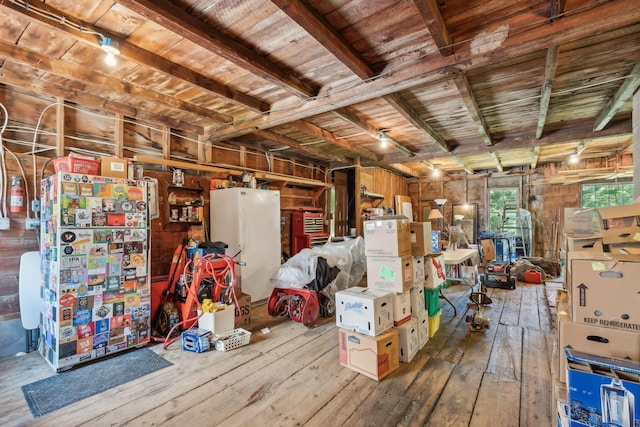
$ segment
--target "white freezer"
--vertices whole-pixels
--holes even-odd
[[[247,265],[237,267],[238,285],[242,292],[250,294],[253,302],[259,302],[268,298],[273,290],[270,279],[277,271],[280,266],[281,253],[280,204],[280,192],[275,190],[265,190],[246,188],[215,189],[210,192],[210,203],[211,241],[221,241],[229,245],[226,254],[232,256],[238,254],[235,259]]]

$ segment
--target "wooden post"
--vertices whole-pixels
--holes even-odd
[[[57,98],[56,125],[56,157],[64,156],[65,142],[65,122],[64,99],[62,98]]]

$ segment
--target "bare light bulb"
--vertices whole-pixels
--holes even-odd
[[[381,133],[379,137],[380,143],[380,147],[382,148],[386,148],[388,144],[388,138],[386,134],[385,133]]]
[[[105,63],[110,66],[112,67],[116,65],[117,63],[116,59],[114,54],[110,52],[107,52],[105,58]]]
[[[569,163],[573,164],[577,164],[579,160],[577,153],[575,153],[575,152],[571,154],[569,158]]]

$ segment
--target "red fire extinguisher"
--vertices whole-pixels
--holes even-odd
[[[12,177],[12,180],[10,192],[10,212],[22,212],[24,200],[24,189],[23,182],[21,177]]]

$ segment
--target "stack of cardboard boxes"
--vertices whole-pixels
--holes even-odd
[[[558,292],[556,307],[557,311],[557,338],[552,367],[554,381],[552,402],[558,415],[558,425],[571,426],[594,425],[635,425],[633,419],[640,420],[640,404],[633,408],[633,395],[640,396],[640,324],[640,256],[629,253],[634,251],[620,248],[632,248],[637,244],[640,228],[636,218],[640,217],[640,205],[627,205],[617,208],[605,208],[592,212],[596,220],[592,223],[601,228],[599,234],[576,233],[571,227],[572,223],[565,220],[565,227],[574,232],[565,236],[566,260],[564,289]],[[598,231],[587,226],[582,229],[589,232]],[[580,222],[584,226],[589,222],[585,219]]]
[[[339,342],[340,364],[377,380],[381,379],[399,367],[399,362],[409,363],[430,338],[430,320],[425,301],[425,279],[427,275],[425,249],[431,247],[431,231],[428,223],[421,228],[421,236],[428,236],[426,240],[422,239],[419,245],[423,254],[419,256],[412,256],[412,237],[410,220],[403,216],[385,216],[364,222],[365,253],[367,260],[367,287],[354,287],[336,293],[336,322],[339,329]]]
[[[424,294],[423,303],[429,327],[429,338],[433,337],[439,328],[442,311],[439,304],[439,290],[445,281],[445,270],[444,259],[442,255],[439,251],[439,233],[432,233],[430,222],[412,222],[410,226],[411,230],[411,245],[414,267],[414,289],[421,289]]]

